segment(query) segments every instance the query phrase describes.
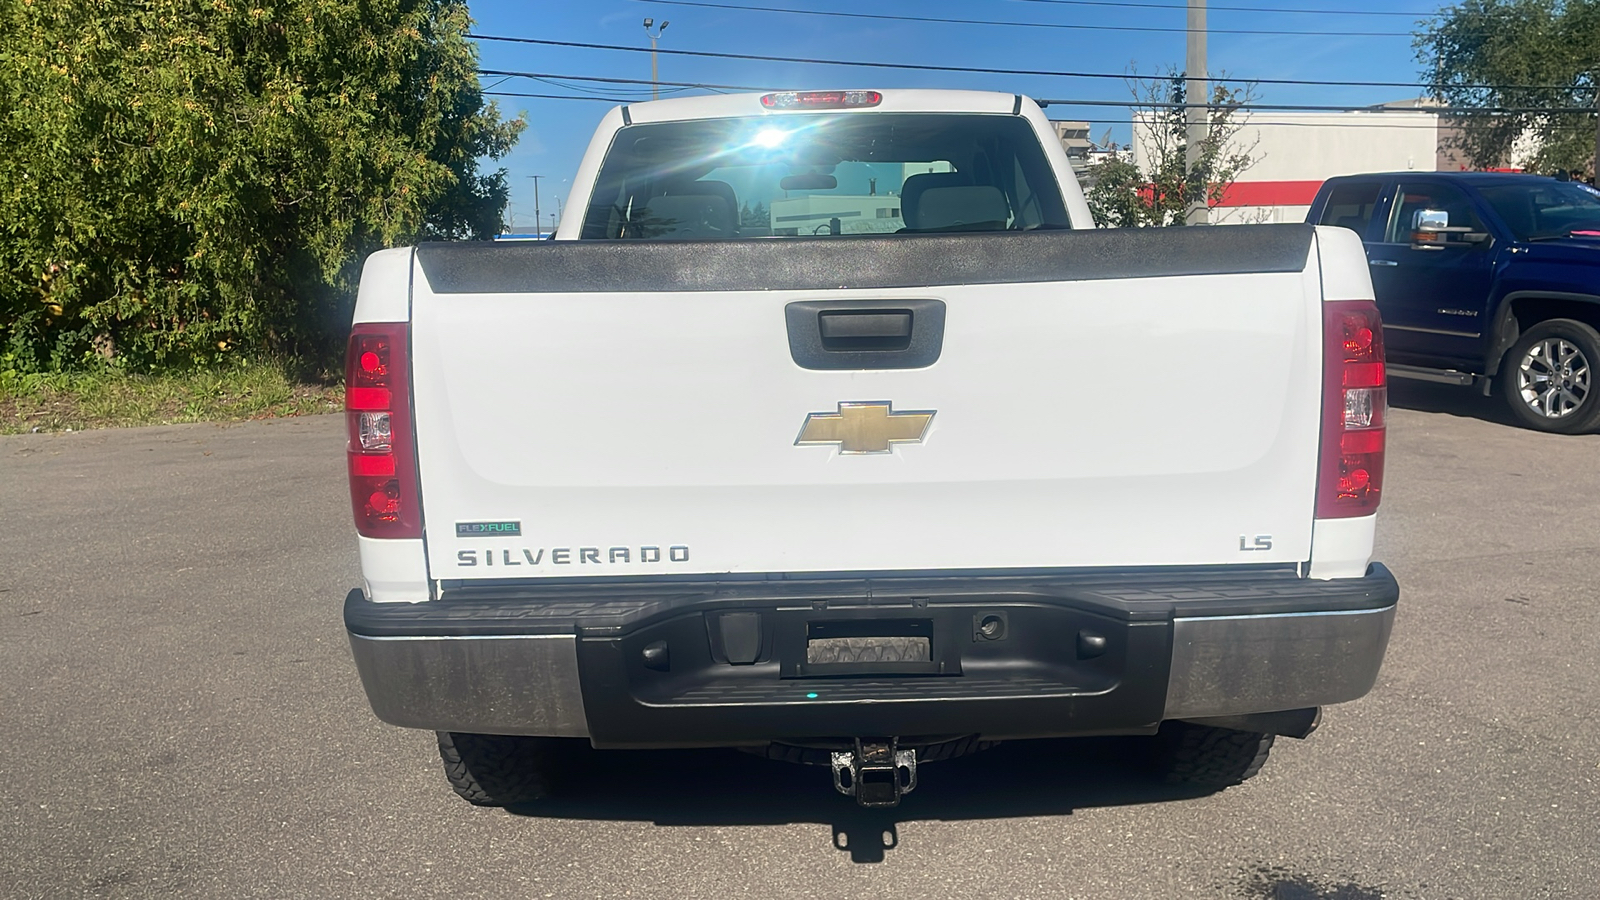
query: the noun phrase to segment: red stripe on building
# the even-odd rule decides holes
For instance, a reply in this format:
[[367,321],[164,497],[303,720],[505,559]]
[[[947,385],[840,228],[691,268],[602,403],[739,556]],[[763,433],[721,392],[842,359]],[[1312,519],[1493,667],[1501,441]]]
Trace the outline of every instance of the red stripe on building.
[[1211,205],[1217,207],[1296,206],[1307,206],[1311,204],[1323,181],[1240,181],[1230,185],[1224,190],[1221,200]]

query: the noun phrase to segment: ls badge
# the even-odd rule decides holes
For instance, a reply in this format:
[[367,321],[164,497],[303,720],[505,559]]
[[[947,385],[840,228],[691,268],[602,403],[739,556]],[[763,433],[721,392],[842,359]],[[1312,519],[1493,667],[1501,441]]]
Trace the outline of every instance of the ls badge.
[[893,411],[890,401],[861,401],[857,402],[840,402],[836,413],[808,413],[803,427],[795,442],[796,446],[838,445],[842,454],[880,454],[890,452],[892,443],[920,443],[936,411]]

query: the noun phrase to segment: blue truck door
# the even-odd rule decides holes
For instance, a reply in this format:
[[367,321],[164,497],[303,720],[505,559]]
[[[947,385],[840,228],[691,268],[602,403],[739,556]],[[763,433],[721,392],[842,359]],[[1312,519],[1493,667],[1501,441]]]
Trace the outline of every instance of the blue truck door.
[[1410,237],[1413,214],[1424,209],[1447,211],[1450,226],[1467,226],[1478,232],[1488,232],[1469,198],[1457,187],[1439,182],[1413,181],[1399,184],[1390,204],[1386,223],[1377,241],[1367,244],[1369,264],[1378,303],[1384,319],[1386,348],[1398,363],[1405,357],[1428,357],[1422,364],[1437,368],[1449,363],[1469,364],[1482,363],[1482,334],[1488,327],[1483,309],[1493,281],[1491,242],[1461,244],[1442,249],[1412,249]]

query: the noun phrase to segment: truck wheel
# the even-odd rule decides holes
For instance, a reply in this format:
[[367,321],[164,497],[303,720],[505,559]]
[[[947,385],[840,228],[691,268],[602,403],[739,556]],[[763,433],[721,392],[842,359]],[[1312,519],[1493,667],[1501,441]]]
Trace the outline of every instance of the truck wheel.
[[457,794],[477,806],[503,806],[539,799],[547,795],[556,754],[555,742],[548,738],[444,732],[437,732],[439,750],[447,779]]
[[1168,783],[1193,784],[1220,788],[1236,785],[1255,776],[1265,763],[1275,739],[1273,735],[1206,726],[1176,721],[1163,722],[1154,740],[1154,765]]
[[1600,362],[1600,333],[1585,323],[1568,319],[1552,319],[1538,323],[1523,333],[1508,352],[1499,372],[1501,392],[1516,420],[1531,428],[1552,433],[1572,434],[1593,431],[1600,422],[1600,399],[1594,396],[1593,365]]

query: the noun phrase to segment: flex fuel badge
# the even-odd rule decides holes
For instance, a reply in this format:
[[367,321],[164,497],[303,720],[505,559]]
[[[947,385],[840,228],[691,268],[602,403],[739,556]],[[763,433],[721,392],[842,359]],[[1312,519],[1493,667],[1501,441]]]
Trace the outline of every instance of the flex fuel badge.
[[457,538],[480,537],[490,537],[521,536],[520,521],[510,521],[508,522],[457,522],[454,527]]

